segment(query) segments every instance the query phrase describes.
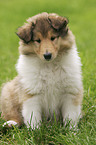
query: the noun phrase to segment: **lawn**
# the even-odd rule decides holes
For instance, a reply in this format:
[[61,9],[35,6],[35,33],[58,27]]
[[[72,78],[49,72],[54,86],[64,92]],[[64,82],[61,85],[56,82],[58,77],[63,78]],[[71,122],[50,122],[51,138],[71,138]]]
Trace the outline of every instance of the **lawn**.
[[0,117],[0,144],[3,145],[10,144],[21,145],[25,145],[29,144],[30,145],[41,144],[45,145],[49,144],[56,145],[62,144],[63,145],[96,145],[96,0],[57,0],[21,0],[23,1],[17,0],[4,0],[0,2],[0,87],[5,82],[15,77],[16,75],[15,65],[19,56],[18,51],[18,44],[19,40],[15,33],[17,28],[23,24],[27,18],[41,12],[54,12],[59,14],[62,16],[67,16],[69,20],[69,26],[72,31],[76,37],[76,41],[79,53],[82,63],[83,78],[84,90],[84,96],[82,106],[82,112],[83,116],[79,123],[77,128],[70,129],[68,123],[64,129],[63,125],[59,122],[57,123],[56,121],[52,122],[51,121],[47,122],[46,119],[41,125],[40,129],[35,129],[33,132],[30,128],[29,130],[24,126],[20,128],[14,127],[13,129],[9,129],[3,130],[2,126],[4,122]]

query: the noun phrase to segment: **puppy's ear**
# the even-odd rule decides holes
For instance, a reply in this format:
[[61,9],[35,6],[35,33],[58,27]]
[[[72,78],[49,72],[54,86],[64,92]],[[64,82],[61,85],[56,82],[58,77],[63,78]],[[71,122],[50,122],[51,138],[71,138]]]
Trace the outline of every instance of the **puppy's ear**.
[[29,43],[32,39],[33,35],[33,32],[34,24],[30,23],[32,24],[26,24],[23,26],[19,28],[18,29],[17,33],[16,33],[19,38],[22,39],[25,43]]
[[64,17],[58,16],[51,16],[51,14],[48,18],[48,21],[54,30],[55,29],[57,31],[59,31],[67,26],[68,23],[68,19]]

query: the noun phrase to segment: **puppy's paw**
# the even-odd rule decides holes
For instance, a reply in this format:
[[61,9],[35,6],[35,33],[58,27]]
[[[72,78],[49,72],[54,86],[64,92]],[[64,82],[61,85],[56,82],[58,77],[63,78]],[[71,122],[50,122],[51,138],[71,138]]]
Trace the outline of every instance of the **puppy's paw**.
[[3,127],[9,127],[10,128],[14,126],[18,126],[18,123],[12,120],[10,120],[6,122],[3,124]]
[[72,119],[66,118],[67,119],[63,119],[63,123],[64,127],[69,127],[70,129],[78,127],[77,126],[77,121],[73,121]]

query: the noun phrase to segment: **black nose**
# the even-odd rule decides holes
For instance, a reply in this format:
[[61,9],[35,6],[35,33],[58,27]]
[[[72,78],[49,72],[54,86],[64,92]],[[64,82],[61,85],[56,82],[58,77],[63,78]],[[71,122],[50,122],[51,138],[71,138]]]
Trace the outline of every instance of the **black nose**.
[[50,53],[46,53],[45,55],[44,53],[44,57],[46,60],[50,60],[52,58],[52,54]]

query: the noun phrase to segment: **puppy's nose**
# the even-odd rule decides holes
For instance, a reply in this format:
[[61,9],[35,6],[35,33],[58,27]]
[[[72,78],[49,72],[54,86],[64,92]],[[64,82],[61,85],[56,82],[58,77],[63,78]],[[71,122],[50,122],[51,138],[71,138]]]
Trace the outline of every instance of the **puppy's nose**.
[[44,58],[49,61],[52,57],[52,54],[50,53],[46,53],[45,55],[44,53]]

